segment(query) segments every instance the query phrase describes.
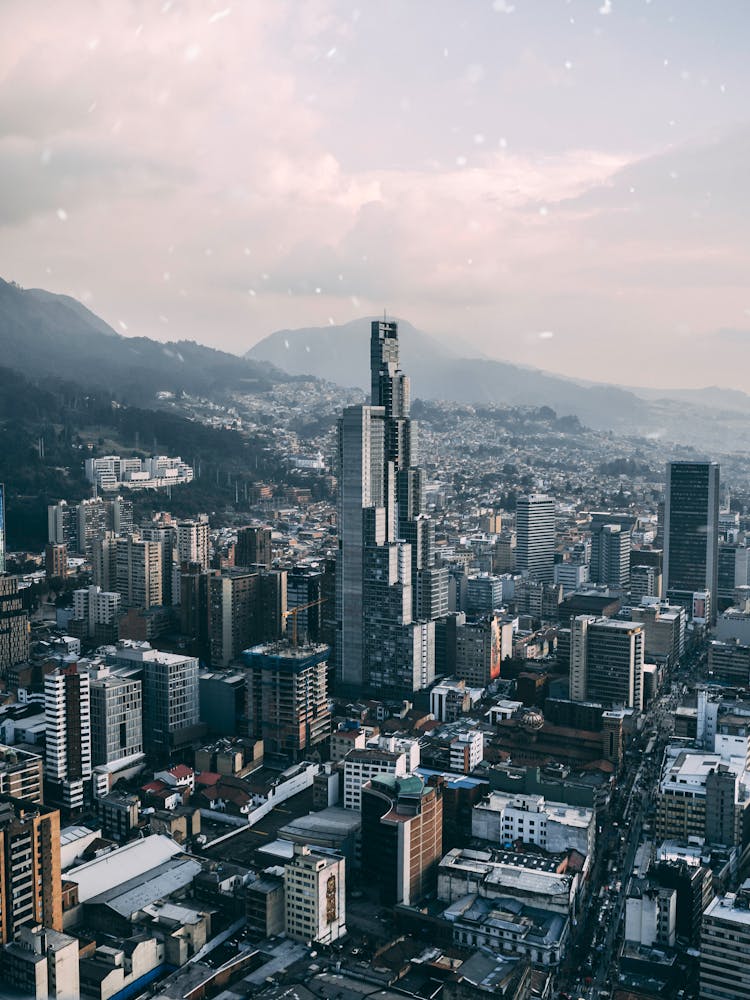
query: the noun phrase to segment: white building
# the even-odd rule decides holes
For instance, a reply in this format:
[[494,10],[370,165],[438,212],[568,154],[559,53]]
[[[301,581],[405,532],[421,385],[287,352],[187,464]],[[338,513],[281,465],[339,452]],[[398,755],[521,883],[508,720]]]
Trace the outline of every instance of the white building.
[[79,969],[79,943],[77,938],[47,928],[22,926],[17,940],[5,946],[0,954],[3,985],[10,988],[14,994],[33,1000],[79,1000],[80,994]]
[[700,952],[700,1000],[750,1000],[750,965],[747,960],[750,953],[750,880],[745,880],[737,893],[716,897],[709,905],[703,915]]
[[[364,749],[351,751],[344,760],[344,797],[343,804],[345,808],[359,810],[361,806],[361,794],[362,786],[378,774],[387,773],[402,777],[411,772],[419,765],[419,748],[415,741],[408,741],[416,745],[416,763],[412,765],[413,754],[402,750],[381,748],[371,746]],[[392,740],[383,740],[387,747],[391,745]]]
[[346,934],[345,881],[345,859],[332,856],[313,853],[307,845],[294,844],[294,858],[285,866],[284,875],[285,901],[285,931],[288,936],[297,940],[330,944]]
[[177,547],[178,563],[197,563],[206,571],[209,567],[210,558],[209,539],[209,525],[207,515],[201,515],[198,519],[181,521],[177,524]]
[[625,940],[649,947],[661,946],[674,947],[676,932],[676,916],[677,894],[675,889],[660,888],[635,888],[626,900],[625,921]]
[[540,795],[492,791],[487,798],[472,808],[472,835],[497,845],[512,844],[517,841],[535,845],[551,853],[565,852],[573,849],[585,856],[593,855],[595,836],[595,815],[592,809],[548,801]]
[[102,590],[99,586],[90,586],[86,588],[77,589],[73,593],[74,620],[86,622],[85,629],[87,635],[94,635],[97,626],[110,626],[116,623],[120,612],[121,598],[119,593]]
[[484,744],[483,733],[479,730],[470,730],[461,733],[451,741],[449,750],[450,756],[450,772],[469,774],[481,763],[483,758]]
[[103,491],[112,491],[120,488],[131,489],[156,489],[191,482],[193,478],[193,469],[179,457],[157,456],[142,460],[138,458],[124,458],[114,455],[86,459],[85,464],[85,473],[87,480]]
[[87,672],[73,664],[56,669],[45,677],[45,712],[46,720],[45,775],[54,790],[55,803],[69,810],[82,810],[92,775],[91,727],[90,708],[90,680]]

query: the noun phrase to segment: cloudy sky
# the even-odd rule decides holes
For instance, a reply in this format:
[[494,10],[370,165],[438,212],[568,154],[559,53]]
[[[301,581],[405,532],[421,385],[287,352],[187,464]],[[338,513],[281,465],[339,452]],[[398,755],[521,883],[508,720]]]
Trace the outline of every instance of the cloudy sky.
[[750,4],[741,0],[292,0],[3,0],[0,4],[0,276],[76,296],[125,335],[195,340],[240,353],[275,329],[338,323],[385,308],[440,336],[458,338],[471,351],[588,378],[647,385],[747,384],[746,368],[731,361],[750,341],[750,63],[747,58]]

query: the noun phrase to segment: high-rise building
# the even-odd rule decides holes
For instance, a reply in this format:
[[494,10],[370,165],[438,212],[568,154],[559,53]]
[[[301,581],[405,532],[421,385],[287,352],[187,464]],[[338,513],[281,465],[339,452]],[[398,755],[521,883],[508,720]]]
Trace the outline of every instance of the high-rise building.
[[178,560],[180,564],[187,563],[199,563],[204,570],[210,569],[209,523],[207,515],[203,514],[196,519],[179,521],[177,525],[177,540]]
[[68,566],[67,546],[63,544],[47,543],[45,547],[45,573],[47,580],[55,578],[59,579],[63,579],[67,576]]
[[[293,620],[296,625],[297,641],[301,643],[309,641],[315,643],[321,640],[322,617],[323,613],[322,596],[323,573],[311,567],[299,567],[286,571],[286,596],[287,610],[302,608],[306,605],[313,605],[295,613]],[[287,619],[287,635],[290,636],[294,631],[294,627]]]
[[689,613],[692,606],[692,595],[697,592],[710,591],[712,608],[716,609],[718,588],[718,529],[720,472],[718,463],[676,461],[667,463],[664,521],[664,585],[668,598],[687,607]]
[[104,500],[99,497],[82,500],[77,506],[77,534],[78,552],[90,558],[94,540],[104,534],[108,527],[108,509]]
[[91,639],[97,643],[110,643],[117,640],[117,627],[121,606],[121,598],[119,593],[112,591],[104,591],[98,586],[90,586],[86,588],[79,588],[73,592],[73,619],[71,624],[76,626],[73,630],[78,637]]
[[70,812],[80,811],[89,796],[92,773],[91,741],[90,688],[89,674],[75,663],[56,669],[45,677],[45,715],[46,719],[45,774],[49,800]]
[[554,573],[555,530],[555,502],[552,497],[542,494],[531,494],[518,497],[516,507],[516,533],[517,537],[516,556],[516,564],[517,570],[535,580],[553,583]]
[[143,754],[142,681],[138,678],[112,673],[106,668],[90,679],[91,741],[93,766],[107,765]]
[[502,628],[497,615],[489,615],[475,622],[464,623],[457,626],[455,630],[455,676],[471,686],[484,688],[501,676],[501,648]]
[[[371,405],[346,407],[339,422],[339,548],[336,577],[336,668],[340,683],[348,688],[369,687],[392,693],[409,693],[428,686],[434,678],[434,620],[415,620],[416,608],[439,606],[439,587],[435,586],[435,599],[426,592],[422,601],[414,594],[422,573],[434,567],[434,532],[424,513],[424,474],[418,465],[417,428],[409,416],[410,398],[409,379],[399,368],[398,332],[396,322],[374,321],[371,326]],[[431,588],[435,582],[428,576],[424,586]]]
[[179,563],[177,557],[177,529],[175,524],[155,521],[140,528],[141,539],[161,545],[162,604],[166,607],[180,604],[179,571]]
[[6,558],[6,514],[5,487],[3,483],[0,483],[0,574],[5,574]]
[[750,1000],[750,966],[747,959],[750,952],[750,880],[745,879],[737,892],[716,897],[708,906],[703,916],[700,951],[700,1000]]
[[242,655],[246,666],[246,707],[248,734],[251,739],[263,739],[265,753],[283,755],[295,761],[314,747],[328,740],[331,730],[331,718],[327,693],[327,663],[329,648],[323,645],[294,646],[286,641],[246,649]]
[[117,587],[117,551],[118,539],[112,531],[106,531],[92,542],[91,562],[92,570],[92,582],[104,591],[114,591]]
[[330,944],[346,934],[345,883],[345,860],[331,855],[314,853],[309,846],[295,844],[293,858],[285,867],[284,875],[285,903],[285,934],[294,940]]
[[121,595],[123,607],[128,608],[134,607],[146,610],[152,607],[162,605],[162,557],[161,544],[157,542],[141,540],[131,536],[124,538],[118,538],[116,545],[116,569],[117,577],[116,590]]
[[60,815],[58,810],[24,800],[2,795],[0,799],[0,926],[0,943],[4,945],[15,939],[23,927],[45,926],[57,931],[62,931],[62,907],[60,857]]
[[262,526],[245,526],[238,529],[237,536],[237,543],[235,549],[235,566],[246,568],[262,566],[267,569],[271,569],[272,559],[272,533],[270,527]]
[[165,652],[141,646],[117,648],[116,664],[122,666],[138,666],[142,669],[143,721],[144,749],[154,760],[167,762],[174,752],[189,744],[201,735],[199,712],[198,658]]
[[8,576],[0,576],[0,676],[4,677],[11,667],[28,659],[30,648],[29,618],[18,590],[18,581],[16,577]]
[[642,626],[636,623],[582,615],[571,619],[570,660],[570,698],[575,701],[592,701],[632,708],[643,709],[643,673],[645,638]]
[[190,644],[188,648],[203,660],[210,659],[210,580],[213,573],[202,569],[200,565],[195,563],[183,564],[180,574],[180,629],[182,634],[188,638]]
[[48,506],[48,542],[56,544],[65,544],[70,552],[78,552],[78,528],[77,509],[76,505],[70,506],[64,499],[57,504]]
[[134,524],[133,501],[119,496],[118,496],[109,501],[111,513],[111,527],[115,534],[122,535],[126,535],[132,533],[134,529]]
[[627,588],[630,576],[630,562],[632,518],[609,521],[617,515],[594,513],[591,522],[591,550],[590,577],[593,582],[616,588]]
[[415,905],[436,886],[438,864],[442,855],[442,824],[443,816],[442,785],[426,785],[421,777],[414,775],[377,774],[362,787],[362,863],[364,874],[380,887],[381,902],[386,905]]
[[258,615],[260,580],[259,573],[234,569],[209,577],[210,658],[213,668],[227,666],[239,658],[242,652],[258,638]]

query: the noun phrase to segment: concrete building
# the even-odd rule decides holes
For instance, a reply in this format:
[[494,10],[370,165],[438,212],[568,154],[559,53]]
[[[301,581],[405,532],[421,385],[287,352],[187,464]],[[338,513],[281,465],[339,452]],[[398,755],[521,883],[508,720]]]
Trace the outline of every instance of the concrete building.
[[241,723],[245,715],[246,705],[246,678],[244,670],[235,669],[224,671],[200,671],[199,679],[200,719],[207,727],[209,733],[214,735],[229,736],[239,735]]
[[644,634],[641,625],[623,621],[581,615],[571,619],[570,660],[570,691],[572,700],[598,702],[604,705],[617,705],[629,708],[643,709]]
[[45,574],[48,580],[53,578],[62,579],[67,578],[68,564],[68,555],[67,546],[64,544],[47,543],[45,547]]
[[161,606],[163,602],[162,579],[162,551],[160,542],[146,541],[129,536],[125,538],[118,538],[116,544],[116,590],[121,596],[123,607],[148,609],[155,606]]
[[74,611],[73,622],[78,624],[81,637],[90,639],[96,642],[110,642],[117,639],[117,626],[121,609],[121,595],[114,591],[103,591],[98,585],[78,589],[73,592]]
[[703,917],[700,951],[700,1000],[750,1000],[750,966],[747,959],[750,952],[750,880],[746,880],[740,887],[739,892],[717,897],[708,905]]
[[718,681],[737,686],[746,687],[750,685],[750,645],[743,644],[736,640],[724,641],[713,641],[709,642],[708,659],[709,676]]
[[143,755],[142,683],[140,679],[112,673],[106,668],[96,672],[90,681],[91,739],[92,762],[94,766],[111,764]]
[[509,645],[512,649],[512,625],[502,624],[497,615],[490,615],[478,621],[457,624],[455,632],[455,676],[474,687],[485,688],[494,680],[500,677],[503,654],[503,639],[506,639],[506,655],[510,655]]
[[272,563],[272,549],[271,528],[266,526],[245,526],[238,529],[237,534],[237,541],[235,551],[235,566],[247,569],[260,566],[270,570]]
[[718,528],[720,471],[717,463],[676,461],[667,463],[664,517],[664,584],[667,598],[686,607],[695,592],[708,591],[715,610],[718,591]]
[[438,864],[442,854],[442,782],[427,785],[419,775],[396,776],[391,774],[381,774],[367,781],[362,790],[362,864],[364,873],[380,888],[381,902],[386,905],[414,905],[435,888]]
[[117,945],[104,944],[97,947],[93,954],[80,960],[80,972],[81,997],[87,1000],[108,1000],[119,995],[128,996],[131,989],[144,977],[157,974],[165,963],[165,940],[140,934],[134,937],[125,939]]
[[384,739],[361,750],[352,750],[344,760],[344,788],[343,803],[345,808],[359,810],[361,806],[361,789],[366,782],[382,773],[391,774],[398,777],[405,776],[419,766],[419,743],[415,740],[400,741]]
[[480,730],[465,730],[451,740],[449,748],[449,766],[451,773],[464,774],[470,774],[482,761],[484,754],[484,733]]
[[45,678],[45,713],[47,726],[45,748],[45,776],[49,798],[68,812],[80,811],[89,798],[92,774],[90,683],[89,674],[76,663],[53,670]]
[[177,525],[177,550],[178,560],[181,565],[185,563],[196,563],[204,570],[208,570],[210,566],[209,524],[207,515],[200,515],[197,519],[179,521]]
[[29,617],[18,591],[18,582],[16,577],[0,576],[0,677],[5,677],[10,668],[29,659],[30,643]]
[[164,652],[142,645],[119,648],[115,657],[118,665],[139,667],[142,671],[143,694],[144,746],[145,752],[159,761],[167,761],[174,751],[198,738],[201,732],[200,726],[198,680],[199,668],[197,658]]
[[516,531],[517,535],[516,558],[516,566],[519,572],[541,582],[553,582],[554,575],[555,527],[555,498],[541,494],[532,494],[518,497],[516,507]]
[[[509,897],[488,899],[475,894],[468,894],[447,906],[442,915],[452,928],[454,944],[462,948],[475,947],[483,950],[476,953],[485,956],[516,956],[541,967],[555,967],[563,959],[570,935],[570,920],[566,915],[527,905],[519,898]],[[496,995],[494,978],[489,980],[488,987],[477,993],[458,993],[459,997],[469,996]]]
[[641,605],[630,609],[630,621],[641,623],[644,634],[644,653],[648,662],[661,662],[673,666],[677,664],[684,652],[687,623],[686,610],[681,606],[673,605],[653,599],[646,599]]
[[592,582],[614,588],[627,589],[630,576],[631,533],[634,519],[627,515],[612,515],[608,513],[593,513],[591,521],[591,553],[590,574]]
[[239,659],[242,651],[248,647],[259,634],[258,624],[260,578],[257,572],[244,572],[240,570],[229,570],[219,575],[212,575],[209,580],[209,618],[211,661],[213,668],[226,667]]
[[278,643],[258,646],[243,651],[243,660],[246,666],[246,710],[248,734],[251,739],[263,739],[265,753],[284,755],[294,762],[328,739],[331,732],[331,720],[327,691],[327,662],[330,650],[324,645],[294,646],[286,640]]
[[519,841],[525,844],[532,844],[550,853],[559,853],[574,850],[585,856],[593,856],[596,828],[595,811],[590,808],[573,806],[558,802],[550,802],[540,795],[491,791],[488,797],[474,806],[472,812],[472,835],[496,845],[511,845]]
[[8,746],[0,745],[0,794],[37,803],[42,803],[43,757],[18,746]]
[[648,885],[641,879],[633,878],[625,904],[625,940],[646,947],[674,947],[676,936],[677,896],[676,889]]
[[0,954],[0,971],[4,985],[29,1000],[80,1000],[79,963],[79,944],[78,939],[49,928],[21,926],[17,940],[5,945]]
[[285,932],[291,939],[324,944],[330,944],[346,934],[345,875],[345,861],[341,858],[313,853],[310,848],[303,845],[295,845],[293,858],[284,868],[285,912]]
[[267,876],[250,883],[246,889],[246,917],[249,934],[254,938],[262,940],[282,934],[285,928],[285,904],[284,883],[282,879]]
[[34,927],[41,925],[56,931],[62,931],[62,909],[60,863],[60,818],[58,810],[6,796],[0,796],[0,856],[2,863],[0,870],[0,944],[7,944],[19,935],[22,927]]

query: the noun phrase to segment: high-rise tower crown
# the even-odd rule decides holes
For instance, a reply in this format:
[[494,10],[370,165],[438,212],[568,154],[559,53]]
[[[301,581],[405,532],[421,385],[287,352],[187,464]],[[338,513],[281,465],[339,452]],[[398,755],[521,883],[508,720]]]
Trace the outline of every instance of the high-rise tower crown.
[[395,321],[376,320],[371,323],[370,361],[371,365],[371,402],[373,406],[383,406],[386,410],[386,416],[400,418],[408,416],[410,405],[410,380],[399,368],[398,326]]

